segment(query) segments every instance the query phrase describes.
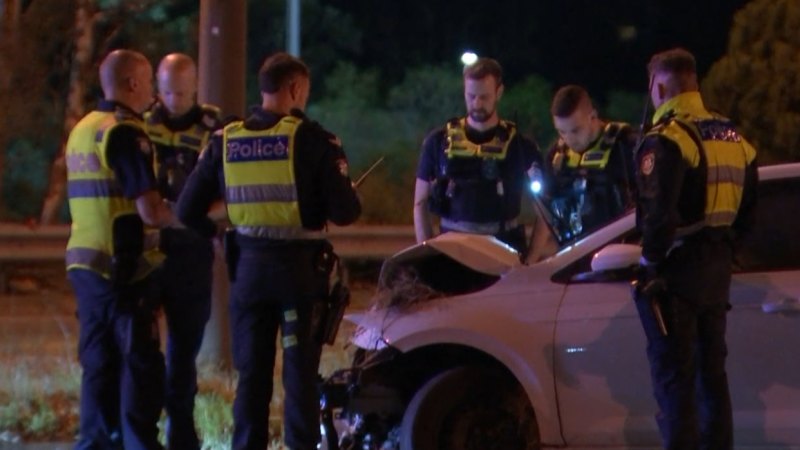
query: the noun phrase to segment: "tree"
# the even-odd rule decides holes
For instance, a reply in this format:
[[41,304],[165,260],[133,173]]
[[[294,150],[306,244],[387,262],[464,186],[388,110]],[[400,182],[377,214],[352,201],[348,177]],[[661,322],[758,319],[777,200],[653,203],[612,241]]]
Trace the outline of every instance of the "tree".
[[413,172],[409,172],[409,167],[416,162],[416,149],[418,145],[413,134],[409,134],[409,128],[401,125],[408,119],[386,108],[385,101],[378,88],[378,73],[373,70],[360,71],[351,64],[341,62],[324,80],[324,90],[330,94],[324,98],[311,104],[308,109],[309,115],[337,135],[342,141],[350,163],[350,174],[354,178],[381,156],[385,156],[386,160],[370,177],[360,190],[363,206],[362,220],[374,223],[400,223],[410,221],[412,191],[407,180],[413,180]]
[[537,75],[530,75],[518,83],[506,86],[505,91],[500,103],[500,114],[502,118],[514,121],[522,132],[535,139],[540,146],[547,146],[554,140],[555,136],[550,115],[550,107],[552,86],[548,81]]
[[726,54],[713,65],[702,85],[703,94],[709,106],[732,119],[759,151],[759,163],[800,160],[800,70],[800,32],[800,3],[794,0],[754,0],[736,14],[730,36]]
[[[12,58],[11,50],[16,47],[17,41],[19,22],[21,4],[20,0],[9,0],[4,2],[0,3],[0,67],[8,68],[12,66],[13,56]],[[5,114],[2,118],[2,123],[0,123],[0,215],[4,210],[4,203],[2,200],[3,169],[5,166],[5,155],[3,151],[9,140],[9,127],[7,123],[9,115]],[[0,71],[0,93],[4,93],[8,92],[11,86],[12,72],[8,69]],[[0,107],[4,111],[9,111],[9,96],[3,95],[0,101]]]
[[[136,2],[122,2],[118,0],[76,0],[66,11],[73,11],[70,40],[62,41],[69,49],[65,81],[60,89],[66,92],[66,101],[63,105],[63,121],[58,152],[49,171],[49,179],[40,215],[40,223],[46,224],[55,222],[63,206],[66,193],[66,169],[64,157],[66,139],[74,126],[87,111],[87,106],[98,94],[96,68],[103,56],[113,49],[129,47],[141,50],[155,62],[165,53],[176,51],[192,54],[196,53],[197,41],[196,18],[197,14],[196,5],[187,9],[188,0],[174,0],[170,2],[158,2],[154,0],[143,0]],[[53,0],[38,0],[39,5]],[[68,17],[63,13],[56,16]]]
[[62,135],[62,143],[50,169],[47,194],[45,194],[39,223],[46,224],[53,223],[66,195],[66,173],[65,150],[66,139],[72,129],[84,114],[86,109],[86,92],[88,88],[88,80],[95,78],[90,73],[95,40],[94,35],[95,22],[100,18],[99,13],[94,11],[94,3],[90,0],[79,0],[75,8],[73,54],[70,64],[67,100],[64,111],[64,119]]
[[[327,95],[327,83],[322,82],[335,70],[340,62],[350,60],[361,52],[361,32],[349,15],[321,0],[302,0],[301,57],[311,70],[313,87],[312,94],[316,98]],[[249,60],[247,70],[249,88],[247,99],[259,99],[256,75],[265,58],[272,53],[286,49],[286,0],[249,1],[248,12],[248,34],[247,39]]]
[[[2,211],[4,216],[8,214],[16,216],[35,214],[31,206],[36,204],[45,186],[46,164],[37,164],[41,160],[49,160],[56,151],[60,126],[60,112],[63,108],[63,97],[59,88],[64,78],[64,63],[68,46],[60,32],[54,34],[52,30],[70,29],[70,17],[60,12],[73,10],[74,4],[73,0],[39,0],[35,1],[4,3],[4,19],[13,16],[11,22],[5,20],[0,46],[0,60],[3,75],[0,84],[0,108],[4,112],[0,127],[0,161],[5,162],[2,166],[2,200],[7,208]],[[8,160],[2,161],[9,154],[14,156]]]
[[[607,96],[605,107],[601,109],[601,117],[608,120],[625,122],[631,124],[635,129],[640,126],[645,105],[650,105],[650,97],[645,93],[638,93],[621,90],[612,90]],[[648,109],[649,113],[653,109]]]

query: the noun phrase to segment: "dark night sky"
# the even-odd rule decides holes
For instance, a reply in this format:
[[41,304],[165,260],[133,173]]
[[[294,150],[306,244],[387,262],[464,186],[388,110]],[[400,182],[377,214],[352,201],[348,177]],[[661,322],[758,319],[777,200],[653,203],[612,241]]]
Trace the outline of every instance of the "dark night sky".
[[506,70],[506,78],[510,83],[532,73],[543,75],[557,86],[569,83],[579,83],[600,92],[616,88],[641,91],[646,89],[644,66],[652,53],[675,46],[683,46],[696,54],[701,75],[724,52],[733,15],[747,0],[463,0],[455,2],[450,0],[323,0],[355,16],[356,25],[364,32],[362,57],[358,62],[364,66],[375,65],[382,67],[386,76],[400,78],[405,67],[426,63],[435,63],[449,59],[455,61],[466,48],[498,59]]

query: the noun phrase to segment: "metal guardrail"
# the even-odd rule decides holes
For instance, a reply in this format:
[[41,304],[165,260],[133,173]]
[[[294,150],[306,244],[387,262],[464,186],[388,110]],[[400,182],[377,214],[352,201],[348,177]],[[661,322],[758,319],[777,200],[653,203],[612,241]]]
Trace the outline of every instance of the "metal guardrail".
[[[0,263],[19,262],[39,262],[63,260],[69,233],[69,225],[50,225],[31,228],[23,224],[9,223],[0,223]],[[415,244],[413,226],[387,226],[357,225],[346,227],[331,227],[328,231],[328,237],[338,254],[343,258],[383,259],[405,248]]]

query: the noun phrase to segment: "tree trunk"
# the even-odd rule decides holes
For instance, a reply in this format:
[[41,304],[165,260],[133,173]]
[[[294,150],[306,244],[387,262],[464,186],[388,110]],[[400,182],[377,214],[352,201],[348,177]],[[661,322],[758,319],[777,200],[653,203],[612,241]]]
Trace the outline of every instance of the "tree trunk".
[[94,0],[79,0],[76,9],[74,31],[74,53],[70,67],[69,90],[65,112],[62,145],[52,165],[49,178],[48,191],[44,200],[40,220],[40,224],[50,224],[55,221],[66,196],[67,177],[65,160],[66,144],[70,132],[85,113],[86,106],[84,101],[88,76],[92,63],[92,57],[95,43],[94,26],[99,14],[94,12]]
[[[0,111],[11,112],[10,95],[11,84],[13,77],[13,71],[9,69],[12,65],[17,40],[21,6],[21,0],[5,0],[2,5],[2,23],[0,23],[0,68]],[[10,126],[7,114],[2,114],[0,121],[0,217],[5,216],[5,205],[2,194],[3,178],[5,170],[5,159],[6,149],[10,141]]]

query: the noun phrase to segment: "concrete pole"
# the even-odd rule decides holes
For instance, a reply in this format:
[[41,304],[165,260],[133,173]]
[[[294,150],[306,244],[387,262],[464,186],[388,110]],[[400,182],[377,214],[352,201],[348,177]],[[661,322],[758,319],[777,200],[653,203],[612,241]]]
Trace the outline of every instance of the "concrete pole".
[[246,103],[245,75],[246,61],[246,0],[201,0],[200,21],[199,75],[198,98],[200,102],[213,104],[221,108],[224,115],[234,114],[240,116],[244,115]]
[[[220,107],[224,116],[229,115],[243,116],[245,112],[246,98],[246,78],[245,74],[246,62],[246,0],[201,0],[200,19],[200,40],[198,65],[199,75],[198,100],[202,103],[209,103]],[[226,267],[220,245],[215,242],[215,259],[213,270],[212,311],[198,359],[199,364],[215,365],[228,369],[231,365],[231,351],[228,306],[229,286]]]

